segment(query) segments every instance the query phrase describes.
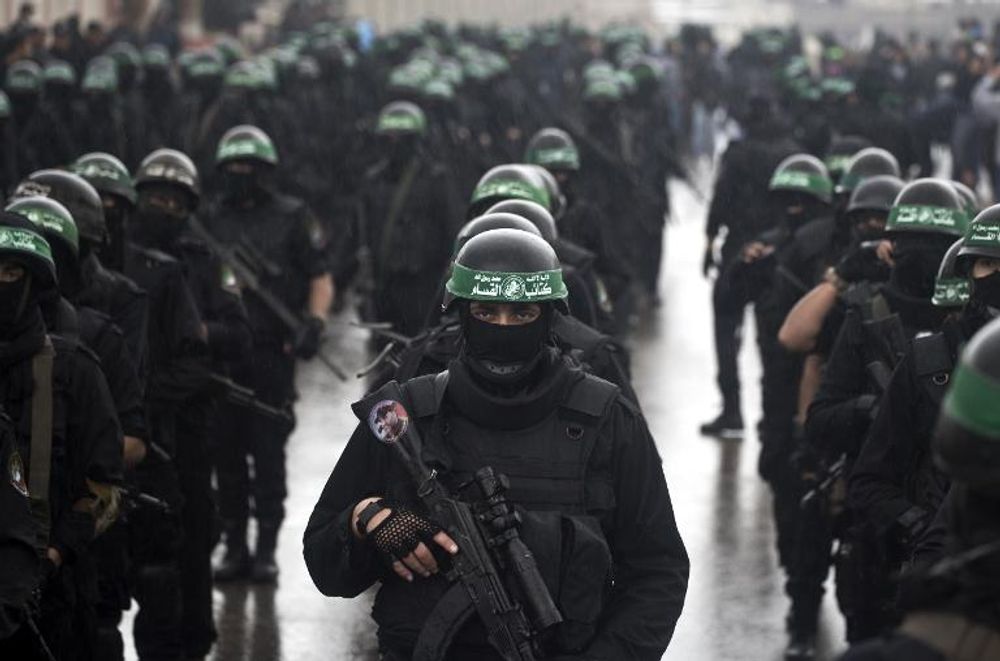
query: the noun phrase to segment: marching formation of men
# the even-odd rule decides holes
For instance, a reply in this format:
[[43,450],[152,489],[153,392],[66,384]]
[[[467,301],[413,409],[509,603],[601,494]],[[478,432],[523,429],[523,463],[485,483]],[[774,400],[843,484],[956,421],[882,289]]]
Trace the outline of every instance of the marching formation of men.
[[[108,38],[67,21],[51,35],[20,21],[4,36],[0,112],[0,512],[0,651],[5,659],[123,660],[122,613],[137,603],[132,638],[141,661],[204,659],[215,643],[213,583],[279,581],[275,552],[285,516],[287,440],[295,427],[296,363],[315,359],[346,380],[339,358],[325,349],[332,313],[352,304],[373,341],[365,397],[351,406],[359,420],[310,518],[303,540],[304,563],[320,592],[352,598],[379,583],[373,613],[381,659],[660,659],[670,643],[688,588],[689,563],[656,447],[630,379],[629,335],[637,320],[656,305],[669,200],[667,183],[712,160],[723,113],[729,133],[709,209],[703,271],[716,274],[712,298],[722,411],[701,432],[734,440],[744,433],[738,358],[747,305],[752,305],[762,364],[759,474],[773,490],[778,549],[789,599],[787,660],[813,659],[823,585],[832,565],[853,659],[994,659],[1000,644],[997,502],[1000,492],[1000,287],[1000,209],[980,202],[997,165],[969,145],[996,132],[1000,69],[987,71],[988,46],[977,23],[967,25],[950,58],[931,42],[903,44],[880,34],[872,51],[854,52],[823,35],[818,55],[795,30],[756,30],[723,57],[709,30],[689,25],[660,48],[640,30],[615,25],[595,34],[566,22],[516,30],[426,23],[372,40],[350,24],[321,19],[322,5],[293,2],[280,32],[254,52],[232,38],[181,52],[170,39]],[[935,178],[931,145],[951,142],[953,178]]]

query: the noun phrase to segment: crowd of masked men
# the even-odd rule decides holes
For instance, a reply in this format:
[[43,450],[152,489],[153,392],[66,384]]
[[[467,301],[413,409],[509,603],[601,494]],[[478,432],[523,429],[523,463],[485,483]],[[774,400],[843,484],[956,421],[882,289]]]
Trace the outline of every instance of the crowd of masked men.
[[[687,30],[664,52],[636,30],[611,28],[595,35],[563,23],[525,30],[447,29],[437,23],[364,42],[358,32],[321,21],[284,32],[274,45],[252,53],[231,38],[179,54],[160,44],[109,43],[81,56],[29,31],[5,56],[0,107],[0,187],[6,199],[0,225],[0,388],[3,486],[0,648],[5,658],[122,659],[121,615],[135,601],[134,641],[140,659],[196,659],[208,655],[216,636],[212,612],[212,581],[276,582],[275,548],[284,515],[286,442],[294,426],[296,361],[315,358],[344,378],[344,367],[323,348],[331,311],[352,301],[371,334],[375,360],[363,370],[369,386],[440,371],[460,351],[461,324],[440,312],[449,264],[473,232],[506,227],[538,235],[558,256],[569,307],[552,318],[552,343],[580,366],[615,385],[638,408],[628,377],[627,334],[635,316],[656,303],[669,177],[685,177],[683,136],[721,104],[740,128],[721,160],[709,217],[705,270],[719,269],[713,298],[723,411],[703,432],[731,438],[743,433],[737,360],[746,305],[753,304],[763,369],[760,474],[773,487],[780,556],[790,599],[788,659],[811,659],[824,580],[832,563],[850,642],[865,642],[902,625],[903,634],[876,644],[905,650],[861,649],[854,658],[944,658],[973,638],[996,653],[996,554],[988,550],[994,514],[996,417],[997,343],[967,355],[965,389],[951,397],[951,463],[931,460],[935,420],[963,346],[1000,308],[1000,210],[984,209],[972,189],[947,179],[931,179],[930,143],[956,126],[956,112],[942,112],[940,74],[967,64],[926,56],[917,67],[891,39],[860,55],[824,38],[821,57],[806,58],[796,32],[750,32],[724,62],[707,31]],[[964,101],[984,110],[1000,103],[991,73],[969,84]]]
[[121,615],[135,602],[133,640],[140,659],[197,659],[209,654],[216,636],[212,607],[213,582],[277,582],[276,545],[284,514],[286,441],[294,427],[296,361],[316,358],[341,378],[355,378],[324,345],[332,309],[356,303],[379,357],[366,371],[370,386],[402,373],[423,373],[451,355],[458,339],[453,323],[438,323],[442,284],[461,226],[498,204],[508,204],[500,220],[542,237],[564,263],[573,313],[559,324],[564,345],[628,389],[626,365],[619,341],[638,306],[653,304],[660,256],[662,237],[668,205],[665,182],[678,168],[665,115],[663,74],[644,37],[629,31],[605,34],[605,59],[590,52],[602,39],[559,25],[534,33],[448,32],[440,25],[381,38],[365,50],[354,31],[328,22],[284,33],[274,46],[250,52],[231,38],[175,54],[164,44],[81,40],[61,24],[50,44],[44,31],[21,26],[7,35],[0,95],[0,186],[4,198],[0,230],[0,383],[3,483],[0,656],[13,659],[122,659]]
[[[1000,206],[989,207],[972,187],[979,183],[979,163],[992,163],[998,71],[989,67],[986,46],[971,28],[945,57],[939,49],[880,40],[869,53],[852,53],[826,38],[808,59],[782,50],[782,43],[744,41],[741,48],[764,57],[739,60],[749,83],[739,117],[741,132],[722,155],[708,218],[703,270],[717,272],[712,296],[721,414],[700,429],[706,435],[737,439],[744,433],[738,359],[747,306],[752,305],[757,347],[762,364],[759,473],[772,489],[779,558],[789,599],[787,660],[815,658],[817,622],[827,577],[833,567],[837,600],[852,648],[846,659],[995,659],[1000,653],[1000,613],[997,609],[997,429],[962,415],[1000,410],[995,384],[996,369],[975,361],[996,359],[996,353],[974,351],[973,345],[996,347],[995,340],[976,335],[1000,313]],[[951,141],[951,173],[935,179],[930,144]],[[958,364],[966,344],[966,359],[984,380],[971,387]],[[973,152],[986,148],[989,158],[970,157],[964,120],[973,118]],[[979,404],[966,408],[964,396],[979,397]],[[989,199],[988,176],[978,188]]]

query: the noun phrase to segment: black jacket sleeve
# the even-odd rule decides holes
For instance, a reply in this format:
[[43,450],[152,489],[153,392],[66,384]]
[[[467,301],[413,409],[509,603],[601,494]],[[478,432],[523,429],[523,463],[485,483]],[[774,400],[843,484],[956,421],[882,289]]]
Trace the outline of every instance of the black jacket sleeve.
[[610,601],[605,609],[597,636],[583,656],[588,659],[608,659],[657,660],[661,658],[671,639],[685,599],[689,573],[689,560],[675,521],[671,500],[658,453],[646,424],[631,406],[621,403],[612,421],[617,445],[614,460],[616,505],[613,526],[609,539],[614,562],[615,584]]
[[389,456],[385,448],[374,439],[366,426],[359,425],[355,430],[328,480],[308,522],[303,539],[306,566],[317,588],[326,596],[354,597],[372,585],[383,574],[382,566],[369,546],[355,537],[349,529],[350,521],[355,505],[364,498],[383,494],[384,485],[387,478]]

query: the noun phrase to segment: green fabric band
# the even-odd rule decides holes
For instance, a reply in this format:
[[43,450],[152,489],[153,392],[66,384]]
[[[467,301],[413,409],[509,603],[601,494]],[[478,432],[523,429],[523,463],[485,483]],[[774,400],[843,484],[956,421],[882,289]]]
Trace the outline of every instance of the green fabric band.
[[542,205],[548,210],[550,206],[550,200],[547,192],[539,188],[518,180],[499,180],[484,183],[475,189],[471,202],[474,203],[487,198],[497,197],[505,199],[522,199],[532,201]]
[[952,376],[950,389],[944,401],[944,413],[961,425],[974,433],[1000,441],[1000,383],[985,376],[963,362]]
[[224,72],[222,65],[214,61],[203,61],[192,62],[186,69],[187,74],[193,78],[213,77],[222,75]]
[[216,162],[220,163],[228,161],[245,159],[252,160],[260,160],[275,166],[278,162],[277,154],[273,145],[260,140],[243,139],[225,141],[220,145],[216,155]]
[[848,172],[844,172],[839,181],[838,188],[845,191],[852,191],[867,178],[856,173]]
[[42,259],[54,267],[54,263],[48,242],[38,233],[18,228],[0,227],[0,253],[11,252],[25,254]]
[[809,192],[828,199],[833,190],[832,181],[827,177],[810,173],[786,169],[775,173],[770,182],[769,190],[791,190]]
[[538,149],[531,152],[528,156],[528,162],[545,167],[554,167],[557,169],[578,170],[580,166],[579,154],[577,150],[569,147],[563,147],[561,148]]
[[970,283],[967,279],[949,278],[936,281],[935,290],[932,299],[934,305],[940,307],[955,307],[963,305],[967,302],[970,296]]
[[529,303],[543,301],[564,299],[568,294],[559,269],[529,273],[497,272],[477,271],[455,263],[450,278],[446,286],[448,291],[456,297],[469,300],[515,303]]
[[424,119],[418,116],[411,114],[399,114],[390,113],[379,116],[375,132],[382,134],[395,133],[422,134],[426,131],[426,123]]
[[964,247],[989,247],[993,248],[1000,247],[1000,223],[994,222],[979,222],[970,224],[964,242]]
[[10,210],[26,217],[34,224],[46,231],[58,235],[76,251],[79,246],[78,233],[75,223],[69,218],[61,216],[44,207],[23,205],[25,206],[12,208]]
[[64,62],[51,64],[44,69],[44,80],[51,82],[57,82],[72,85],[76,84],[76,74],[72,67]]
[[829,171],[845,171],[853,157],[846,155],[832,155],[825,158],[824,162]]
[[965,235],[970,221],[964,211],[940,207],[921,205],[901,205],[891,208],[886,226],[886,231],[903,231],[943,233],[961,237]]

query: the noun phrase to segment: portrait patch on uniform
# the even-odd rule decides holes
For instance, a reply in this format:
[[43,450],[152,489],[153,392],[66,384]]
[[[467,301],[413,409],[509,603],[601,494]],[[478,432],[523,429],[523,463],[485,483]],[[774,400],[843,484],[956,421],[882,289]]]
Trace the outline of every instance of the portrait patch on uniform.
[[409,423],[407,410],[398,402],[393,400],[384,400],[377,403],[371,410],[368,421],[371,429],[378,440],[386,444],[396,443],[405,433]]
[[8,460],[8,472],[11,485],[20,493],[25,497],[29,496],[28,488],[25,480],[24,467],[23,462],[18,451],[13,451]]
[[309,218],[308,227],[309,238],[312,248],[316,250],[321,250],[325,248],[327,243],[327,238],[325,230],[319,221],[314,218]]

